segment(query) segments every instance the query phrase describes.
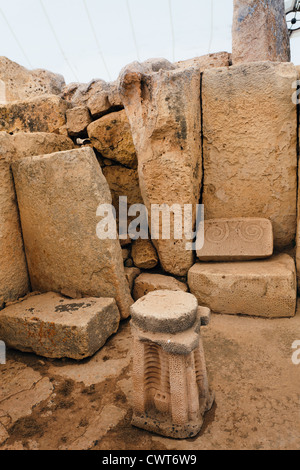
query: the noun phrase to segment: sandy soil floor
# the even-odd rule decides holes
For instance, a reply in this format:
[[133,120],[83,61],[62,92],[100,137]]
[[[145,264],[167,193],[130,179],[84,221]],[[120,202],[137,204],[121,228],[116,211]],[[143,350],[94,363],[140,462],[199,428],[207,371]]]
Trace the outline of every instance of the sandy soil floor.
[[118,334],[109,340],[105,347],[91,359],[82,362],[50,360],[9,350],[6,365],[0,365],[0,450],[15,449],[42,449],[153,450],[236,449],[300,449],[300,366],[292,363],[292,344],[300,338],[300,309],[294,319],[271,320],[213,315],[211,324],[202,330],[211,386],[217,395],[214,407],[206,416],[204,426],[199,436],[191,440],[177,441],[160,437],[132,427],[130,399],[131,393],[131,339],[129,322],[123,323]]

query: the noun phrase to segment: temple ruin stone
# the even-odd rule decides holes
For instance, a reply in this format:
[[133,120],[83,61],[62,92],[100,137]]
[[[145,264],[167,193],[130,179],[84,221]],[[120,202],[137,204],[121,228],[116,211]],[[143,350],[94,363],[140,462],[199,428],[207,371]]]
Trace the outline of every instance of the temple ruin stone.
[[67,120],[67,125],[66,123],[68,134],[73,137],[79,137],[87,135],[87,127],[92,121],[89,110],[86,106],[81,106],[69,109],[68,109],[66,114]]
[[235,218],[231,219],[219,219],[205,220],[204,225],[204,245],[202,249],[197,251],[197,256],[200,261],[222,261],[245,260],[264,258],[272,256],[273,252],[273,233],[272,224],[268,219],[250,218]]
[[105,343],[109,337],[117,331],[119,326],[120,316],[115,300],[107,298],[86,298],[78,300],[71,300],[53,292],[35,296],[10,306],[0,312],[0,338],[5,342],[7,346],[24,352],[34,353],[41,356],[53,358],[67,358],[82,360],[95,354]]
[[296,69],[292,64],[262,62],[216,69],[206,70],[203,74],[202,99],[203,106],[204,174],[203,202],[205,209],[205,219],[248,217],[258,217],[270,219],[273,226],[275,247],[281,249],[294,243],[296,230],[297,170],[297,106],[291,100],[292,86],[297,79]]
[[158,264],[159,260],[158,261],[158,256],[155,248],[151,241],[151,240],[138,239],[138,240],[133,241],[132,246],[132,250],[131,254],[135,266],[141,269],[151,269],[155,268]]
[[257,0],[234,0],[234,12],[232,32],[232,60],[234,65],[242,63],[263,61],[286,62],[290,62],[290,42],[285,13],[285,4],[284,0],[267,0],[263,1]]
[[132,317],[131,325],[133,338],[133,367],[132,371],[133,385],[133,414],[132,425],[168,437],[180,439],[190,438],[198,434],[203,424],[204,413],[210,409],[213,403],[213,395],[209,389],[204,352],[200,332],[201,320],[196,299],[193,295],[179,291],[175,292],[163,290],[150,293],[138,301],[131,307]]
[[95,230],[100,219],[95,215],[100,204],[111,204],[111,193],[92,149],[86,148],[23,159],[12,164],[20,212],[25,247],[32,289],[42,292],[60,292],[64,289],[70,289],[86,296],[115,298],[123,318],[127,318],[132,301],[124,271],[121,249],[118,239],[99,239]]
[[280,254],[266,260],[234,262],[197,263],[190,270],[188,274],[188,283],[191,293],[195,295],[200,305],[209,307],[213,312],[223,314],[238,314],[270,318],[291,317],[295,315],[297,294],[296,272],[294,260],[288,254]]
[[143,273],[135,280],[134,284],[133,297],[135,301],[146,295],[150,292],[160,290],[180,291],[187,292],[188,290],[187,285],[171,276],[167,276],[159,274],[151,273]]

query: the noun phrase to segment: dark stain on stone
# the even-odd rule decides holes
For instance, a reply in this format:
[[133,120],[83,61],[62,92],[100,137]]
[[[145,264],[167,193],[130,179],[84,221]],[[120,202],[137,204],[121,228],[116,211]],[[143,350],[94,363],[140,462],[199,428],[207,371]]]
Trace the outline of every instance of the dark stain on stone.
[[55,308],[55,313],[73,312],[86,308],[91,307],[91,304],[89,303],[72,303],[74,304],[70,304],[60,305]]

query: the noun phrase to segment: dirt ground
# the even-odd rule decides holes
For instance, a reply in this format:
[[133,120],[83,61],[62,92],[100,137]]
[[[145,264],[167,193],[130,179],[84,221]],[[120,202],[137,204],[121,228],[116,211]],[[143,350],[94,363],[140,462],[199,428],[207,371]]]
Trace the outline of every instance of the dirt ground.
[[294,319],[267,320],[245,317],[213,315],[211,324],[202,331],[211,386],[216,394],[216,400],[213,408],[206,416],[202,431],[197,438],[182,441],[163,438],[132,427],[130,399],[131,393],[131,339],[129,322],[124,322],[118,334],[111,338],[103,349],[92,358],[79,363],[69,360],[50,360],[9,350],[6,365],[0,365],[0,444],[0,450],[26,449],[35,450],[77,449],[108,450],[145,450],[272,449],[300,449],[300,367],[292,363],[292,344],[300,338],[300,309]]

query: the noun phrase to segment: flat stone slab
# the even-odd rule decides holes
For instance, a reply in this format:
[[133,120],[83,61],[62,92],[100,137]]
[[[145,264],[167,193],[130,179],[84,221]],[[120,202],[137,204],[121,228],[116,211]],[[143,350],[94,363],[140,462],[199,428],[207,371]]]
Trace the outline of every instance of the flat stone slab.
[[24,352],[32,352],[38,355],[53,358],[69,358],[80,360],[92,356],[103,346],[108,338],[118,330],[120,315],[115,300],[107,298],[85,298],[78,300],[67,299],[54,292],[35,296],[6,308],[0,312],[0,339],[5,342],[7,346]]
[[229,314],[240,314],[270,318],[281,317],[291,317],[295,315],[297,293],[295,264],[293,259],[287,254],[279,254],[267,260],[220,263],[197,263],[189,270],[188,281],[191,293],[195,295],[200,305],[208,306],[214,313]]
[[159,291],[151,292],[137,301],[131,308],[132,320],[135,325],[139,328],[146,331],[174,334],[184,331],[192,327],[195,323],[198,309],[198,302],[194,295],[180,291],[159,290]]
[[204,247],[196,252],[200,261],[222,261],[245,260],[264,258],[272,256],[273,252],[273,232],[271,220],[260,218],[233,218],[231,219],[218,219],[206,220],[204,223]]

